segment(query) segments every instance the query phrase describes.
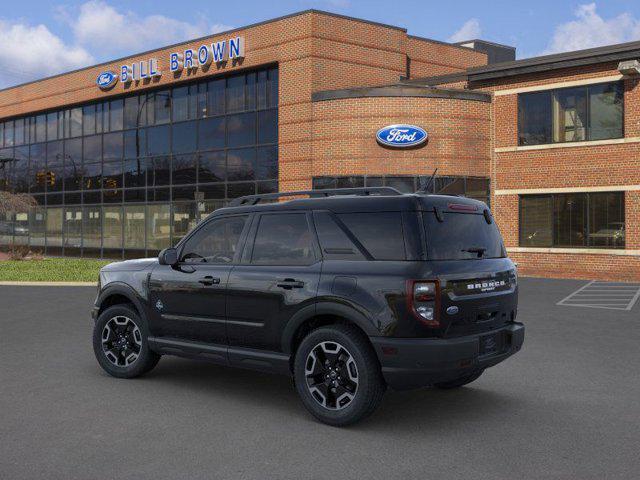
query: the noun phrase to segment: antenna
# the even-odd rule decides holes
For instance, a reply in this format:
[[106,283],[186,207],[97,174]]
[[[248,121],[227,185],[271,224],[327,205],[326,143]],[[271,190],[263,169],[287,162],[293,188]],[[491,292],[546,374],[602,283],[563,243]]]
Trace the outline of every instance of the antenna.
[[428,181],[425,185],[421,185],[421,186],[416,193],[422,193],[427,194],[429,193],[429,189],[433,181],[438,170],[438,168],[435,168],[434,172],[433,172]]

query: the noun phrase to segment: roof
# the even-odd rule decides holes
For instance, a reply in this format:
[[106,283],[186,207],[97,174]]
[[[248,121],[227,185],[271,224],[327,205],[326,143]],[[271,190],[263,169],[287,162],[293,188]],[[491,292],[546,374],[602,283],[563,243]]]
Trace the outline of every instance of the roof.
[[469,82],[501,78],[510,76],[548,71],[557,69],[573,67],[631,59],[640,57],[640,41],[631,42],[581,50],[548,55],[472,68],[466,70]]

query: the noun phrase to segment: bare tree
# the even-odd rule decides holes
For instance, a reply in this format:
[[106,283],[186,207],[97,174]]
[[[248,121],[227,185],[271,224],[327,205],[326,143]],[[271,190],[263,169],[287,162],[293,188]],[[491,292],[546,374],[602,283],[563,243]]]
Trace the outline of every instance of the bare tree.
[[18,193],[18,194],[5,191],[0,191],[0,215],[5,215],[9,213],[14,213],[27,212],[37,205],[37,203],[33,196],[28,194]]

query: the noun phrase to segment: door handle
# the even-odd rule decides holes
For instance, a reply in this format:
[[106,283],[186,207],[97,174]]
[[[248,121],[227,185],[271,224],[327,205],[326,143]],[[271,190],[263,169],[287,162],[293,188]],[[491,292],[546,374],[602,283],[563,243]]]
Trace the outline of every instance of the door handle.
[[278,281],[277,286],[284,289],[303,288],[304,286],[304,282],[289,278],[285,278],[284,280]]
[[215,278],[211,276],[206,276],[197,281],[205,286],[209,286],[216,285],[220,283],[220,278]]

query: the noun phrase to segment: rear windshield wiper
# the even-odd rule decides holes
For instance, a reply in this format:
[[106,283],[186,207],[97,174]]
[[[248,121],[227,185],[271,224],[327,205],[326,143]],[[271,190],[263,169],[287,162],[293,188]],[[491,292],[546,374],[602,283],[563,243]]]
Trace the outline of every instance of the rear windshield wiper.
[[485,251],[486,253],[487,248],[483,247],[470,247],[466,249],[462,249],[463,252],[476,253],[479,259],[480,258],[484,255]]

